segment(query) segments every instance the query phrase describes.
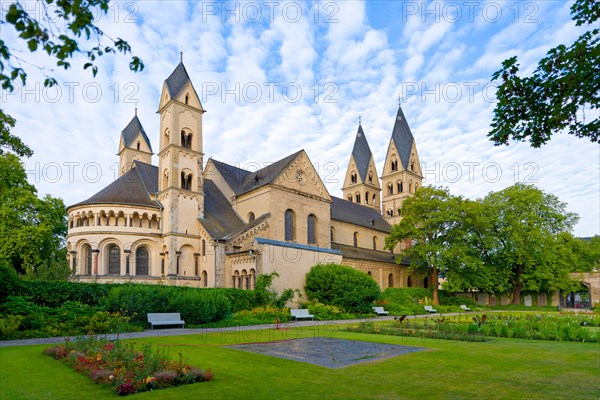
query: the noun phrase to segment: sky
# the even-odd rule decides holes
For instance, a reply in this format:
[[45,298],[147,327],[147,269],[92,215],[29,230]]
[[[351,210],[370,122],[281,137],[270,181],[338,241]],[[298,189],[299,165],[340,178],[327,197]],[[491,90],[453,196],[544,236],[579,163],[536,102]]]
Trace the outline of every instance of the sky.
[[[30,73],[25,87],[17,85],[14,92],[0,92],[2,108],[18,120],[13,132],[34,149],[34,155],[24,161],[30,182],[36,185],[39,193],[62,198],[68,206],[88,198],[118,177],[118,145],[121,132],[136,111],[157,153],[159,120],[156,113],[162,84],[180,61],[180,54],[207,113],[203,116],[204,162],[212,158],[253,171],[304,148],[331,194],[339,197],[360,117],[380,175],[399,102],[415,137],[426,185],[448,187],[453,194],[475,199],[518,182],[532,184],[567,203],[567,209],[581,216],[573,234],[584,237],[600,234],[600,145],[565,134],[556,134],[548,144],[536,150],[524,142],[497,147],[487,138],[495,104],[495,84],[490,78],[505,59],[517,55],[523,74],[534,72],[538,61],[554,46],[572,43],[587,27],[576,27],[570,16],[570,1],[469,1],[443,2],[401,1],[242,1],[216,2],[155,0],[136,2],[116,1],[95,20],[109,38],[124,37],[146,65],[142,73],[129,72],[127,55],[110,55],[99,58],[97,77],[82,68],[85,61],[80,55],[71,60],[74,67],[64,72],[43,54],[30,54],[6,27],[0,33]],[[30,13],[43,19],[46,14],[38,1],[22,2]],[[53,88],[43,88],[44,75],[54,76],[60,84]],[[582,118],[597,119],[599,110],[586,110]]]

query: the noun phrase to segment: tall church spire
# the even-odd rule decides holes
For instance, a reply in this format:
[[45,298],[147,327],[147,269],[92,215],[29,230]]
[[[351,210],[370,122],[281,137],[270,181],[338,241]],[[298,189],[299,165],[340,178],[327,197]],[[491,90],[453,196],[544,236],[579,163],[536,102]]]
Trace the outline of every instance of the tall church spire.
[[423,178],[420,166],[415,140],[404,114],[401,106],[399,105],[394,124],[382,175],[383,196],[382,207],[383,214],[390,224],[398,223],[401,218],[401,208],[403,200],[408,196],[412,196],[417,189],[421,186]]
[[167,275],[178,275],[179,259],[177,253],[181,254],[181,247],[187,243],[182,237],[191,232],[198,232],[198,219],[204,216],[203,146],[202,119],[204,109],[183,63],[181,61],[163,84],[159,108],[160,122],[159,182],[157,199],[164,207],[162,229],[164,237],[164,251],[168,256]]
[[122,175],[133,167],[135,161],[141,161],[148,164],[151,164],[152,148],[148,137],[137,115],[137,108],[134,116],[127,126],[125,127],[121,133],[118,152],[120,165],[119,172]]
[[359,124],[344,183],[342,190],[346,200],[372,207],[378,210],[380,209],[380,186],[373,156],[360,121]]

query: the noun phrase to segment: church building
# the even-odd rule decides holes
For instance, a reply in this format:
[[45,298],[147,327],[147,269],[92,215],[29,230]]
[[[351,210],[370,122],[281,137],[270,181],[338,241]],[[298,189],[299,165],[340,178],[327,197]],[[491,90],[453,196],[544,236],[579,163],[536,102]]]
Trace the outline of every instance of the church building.
[[73,279],[84,282],[125,282],[156,283],[184,286],[253,289],[258,274],[276,272],[280,275],[274,282],[274,289],[303,288],[306,273],[317,263],[341,263],[368,273],[382,288],[393,287],[427,286],[426,277],[409,273],[406,263],[395,263],[399,247],[393,252],[384,249],[385,237],[390,234],[391,224],[399,222],[402,201],[420,187],[423,179],[414,138],[400,106],[394,122],[381,180],[363,128],[359,123],[342,190],[343,199],[330,195],[305,151],[301,149],[258,171],[249,171],[211,158],[204,164],[202,119],[205,110],[182,62],[163,83],[158,110],[160,121],[158,166],[151,164],[152,146],[137,114],[121,133],[118,152],[120,177],[93,196],[67,208],[69,226],[67,242]]

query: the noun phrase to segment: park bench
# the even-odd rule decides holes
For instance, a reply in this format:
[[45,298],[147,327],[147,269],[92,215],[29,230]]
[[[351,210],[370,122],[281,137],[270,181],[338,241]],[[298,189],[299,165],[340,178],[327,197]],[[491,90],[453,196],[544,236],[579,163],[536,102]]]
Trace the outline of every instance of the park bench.
[[387,315],[390,313],[386,311],[385,311],[383,307],[372,307],[374,312],[379,316],[380,315]]
[[147,317],[148,323],[152,330],[154,326],[167,325],[181,325],[182,329],[185,323],[181,318],[180,313],[147,313]]
[[437,311],[435,308],[434,310],[432,306],[424,306],[424,309],[430,313],[436,313]]
[[460,308],[465,311],[472,311],[472,309],[471,309],[465,305],[460,305]]
[[313,315],[309,314],[309,313],[308,309],[290,309],[290,311],[292,319],[296,320],[301,319],[313,319],[314,317]]

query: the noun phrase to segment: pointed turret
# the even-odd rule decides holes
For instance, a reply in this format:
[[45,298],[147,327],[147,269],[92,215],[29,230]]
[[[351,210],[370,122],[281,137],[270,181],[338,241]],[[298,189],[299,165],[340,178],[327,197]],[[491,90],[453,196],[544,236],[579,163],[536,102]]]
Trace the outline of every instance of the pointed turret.
[[358,128],[346,175],[343,188],[344,199],[371,207],[380,210],[380,186],[373,156],[360,121]]
[[164,82],[159,106],[160,122],[159,180],[157,200],[164,206],[162,228],[168,275],[179,275],[181,272],[179,268],[180,263],[191,262],[179,258],[182,246],[194,246],[193,242],[183,238],[190,232],[197,232],[199,228],[198,218],[203,218],[204,212],[203,150],[202,118],[204,110],[182,60]]
[[151,164],[151,157],[153,153],[149,139],[137,115],[137,110],[135,116],[123,130],[121,134],[118,153],[120,160],[120,177],[132,168],[134,161],[141,161],[147,164]]
[[420,166],[415,140],[400,105],[399,105],[390,140],[382,177],[383,195],[382,211],[384,216],[390,224],[398,223],[401,218],[401,206],[404,199],[409,196],[413,195],[416,190],[421,186],[423,178]]

